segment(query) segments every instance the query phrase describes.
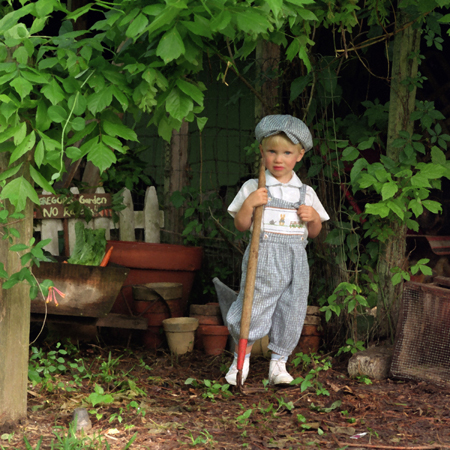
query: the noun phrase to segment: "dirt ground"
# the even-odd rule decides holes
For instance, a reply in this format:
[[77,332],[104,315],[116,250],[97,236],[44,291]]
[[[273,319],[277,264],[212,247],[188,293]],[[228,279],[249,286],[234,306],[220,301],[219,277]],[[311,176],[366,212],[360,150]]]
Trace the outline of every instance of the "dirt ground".
[[[423,449],[450,448],[450,391],[427,383],[396,380],[375,381],[371,384],[348,378],[345,361],[333,361],[332,369],[319,371],[317,381],[330,395],[317,395],[313,387],[301,392],[301,385],[284,387],[263,386],[267,376],[269,360],[261,356],[252,358],[251,369],[245,388],[260,388],[257,392],[222,394],[214,383],[225,384],[224,374],[233,357],[228,353],[210,358],[197,350],[176,359],[166,352],[87,345],[73,360],[80,364],[80,357],[92,375],[83,379],[71,393],[57,387],[51,392],[40,385],[29,386],[28,418],[16,432],[1,430],[0,449],[94,448],[99,449],[172,449],[187,448],[210,449],[301,449],[305,448],[334,449]],[[77,407],[83,407],[90,411],[92,429],[80,444],[69,446],[68,428]],[[98,384],[114,401],[109,404],[90,404],[88,398]],[[294,377],[305,377],[313,367],[294,366],[290,360],[287,366]],[[69,384],[74,375],[55,375],[55,381]],[[101,366],[104,361],[117,361],[113,364]]]

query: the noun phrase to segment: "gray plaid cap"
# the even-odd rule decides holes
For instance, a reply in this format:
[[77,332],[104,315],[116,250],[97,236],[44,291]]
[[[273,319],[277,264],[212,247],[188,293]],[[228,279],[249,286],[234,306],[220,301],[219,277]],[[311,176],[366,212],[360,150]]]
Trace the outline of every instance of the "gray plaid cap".
[[313,146],[312,136],[308,128],[304,122],[290,115],[270,115],[263,118],[256,127],[255,132],[256,138],[260,143],[264,138],[284,132],[294,144],[301,144],[306,151],[309,151]]

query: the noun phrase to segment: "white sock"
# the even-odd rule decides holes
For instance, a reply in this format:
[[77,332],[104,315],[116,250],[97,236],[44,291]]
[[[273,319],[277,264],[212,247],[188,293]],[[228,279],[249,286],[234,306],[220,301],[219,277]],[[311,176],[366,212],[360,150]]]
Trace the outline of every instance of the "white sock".
[[271,357],[271,361],[278,361],[285,362],[285,364],[288,360],[288,356],[284,356],[277,354],[272,353]]
[[[251,353],[249,353],[245,355],[245,359],[250,359]],[[237,353],[235,351],[234,353],[234,358],[237,359],[238,357]]]

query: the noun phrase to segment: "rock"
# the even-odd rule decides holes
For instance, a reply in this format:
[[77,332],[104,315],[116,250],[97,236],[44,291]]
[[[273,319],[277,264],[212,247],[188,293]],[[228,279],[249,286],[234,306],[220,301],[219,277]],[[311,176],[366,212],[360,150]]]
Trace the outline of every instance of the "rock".
[[351,377],[363,376],[367,376],[372,379],[378,380],[382,380],[388,377],[393,356],[393,346],[384,346],[382,347],[373,347],[361,352],[354,354],[350,359],[348,365],[348,372]]
[[83,431],[87,432],[92,429],[92,424],[90,419],[89,418],[88,411],[84,408],[77,408],[74,410],[73,417],[73,421],[74,427],[76,424],[76,428],[75,431],[78,432]]

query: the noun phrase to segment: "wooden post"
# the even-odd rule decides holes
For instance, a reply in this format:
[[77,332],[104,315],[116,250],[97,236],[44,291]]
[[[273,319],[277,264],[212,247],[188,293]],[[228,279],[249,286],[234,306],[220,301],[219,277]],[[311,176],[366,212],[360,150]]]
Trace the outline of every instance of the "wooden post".
[[119,213],[119,226],[120,240],[125,241],[135,241],[135,230],[134,207],[131,192],[126,188],[123,193],[124,204],[126,205],[126,209],[125,209]]
[[144,206],[144,236],[145,242],[154,243],[160,243],[160,224],[159,205],[156,190],[153,186],[147,188],[145,197]]
[[[397,162],[402,149],[392,145],[399,135],[400,131],[405,130],[412,134],[414,125],[409,116],[415,110],[416,86],[410,91],[408,80],[416,78],[418,67],[418,57],[410,57],[419,53],[421,31],[420,27],[406,26],[412,20],[405,12],[399,11],[398,18],[396,25],[397,29],[405,28],[395,36],[393,51],[393,60],[391,80],[390,102],[387,147],[386,156]],[[391,281],[392,275],[391,269],[397,266],[403,268],[406,261],[405,253],[406,249],[406,236],[407,226],[394,220],[392,224],[393,234],[381,247],[380,256],[378,264],[379,286],[379,294],[377,311],[378,321],[381,328],[381,335],[390,335],[393,339],[398,316],[400,301],[402,295],[403,283],[393,286]]]
[[[93,219],[93,228],[96,229],[104,228],[105,230],[105,236],[108,241],[110,238],[111,219],[107,217],[96,217],[94,218]],[[103,187],[100,187],[96,189],[95,193],[102,194],[106,193]]]
[[183,218],[184,212],[183,208],[176,209],[170,202],[171,195],[176,191],[181,191],[183,187],[187,185],[188,145],[188,135],[189,127],[188,122],[183,121],[180,131],[173,131],[170,144],[166,150],[164,193],[165,213],[166,223],[165,228],[171,233],[166,236],[170,242],[176,244],[182,244],[182,239],[181,234],[184,228],[183,223]]

